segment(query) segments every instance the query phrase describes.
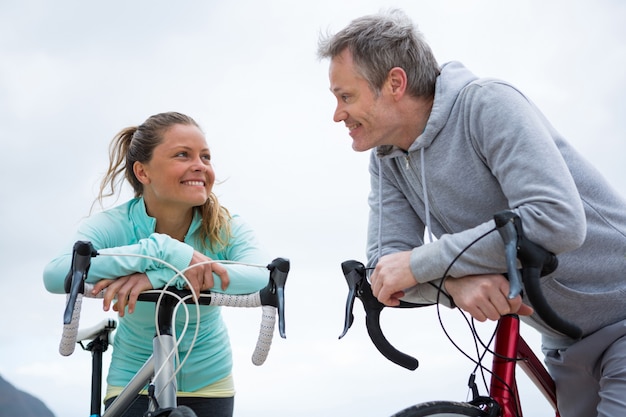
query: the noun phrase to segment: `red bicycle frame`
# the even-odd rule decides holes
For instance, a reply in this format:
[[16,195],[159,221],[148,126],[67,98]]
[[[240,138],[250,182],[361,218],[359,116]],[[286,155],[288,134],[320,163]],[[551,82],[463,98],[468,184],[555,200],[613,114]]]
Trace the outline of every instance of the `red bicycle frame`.
[[555,385],[553,380],[541,362],[520,335],[519,331],[520,327],[519,317],[515,315],[508,315],[500,318],[496,331],[490,391],[490,395],[502,408],[502,417],[521,417],[522,413],[515,373],[517,364],[521,368],[542,393],[555,410],[555,416],[560,417],[557,404]]

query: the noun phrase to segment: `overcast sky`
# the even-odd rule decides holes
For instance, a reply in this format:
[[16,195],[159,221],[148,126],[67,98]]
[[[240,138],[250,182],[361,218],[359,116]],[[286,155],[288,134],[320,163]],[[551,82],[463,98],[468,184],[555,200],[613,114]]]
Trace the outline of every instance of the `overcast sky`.
[[[42,269],[71,236],[81,218],[87,215],[106,165],[108,141],[123,127],[138,124],[154,113],[175,110],[194,116],[206,132],[218,178],[224,182],[215,189],[225,205],[251,223],[272,255],[291,258],[292,268],[287,285],[287,340],[275,339],[267,364],[256,368],[250,361],[261,311],[226,311],[235,355],[236,416],[384,416],[417,402],[435,399],[465,400],[472,364],[453,349],[438,325],[435,308],[383,312],[383,329],[398,348],[418,357],[422,366],[412,373],[385,360],[368,340],[360,301],[355,306],[355,324],[340,342],[346,289],[339,263],[348,259],[364,260],[368,189],[367,154],[353,152],[346,128],[333,123],[334,99],[328,89],[328,63],[316,60],[316,48],[319,31],[338,31],[353,18],[393,6],[402,8],[419,24],[440,63],[459,59],[477,75],[503,78],[515,84],[539,105],[556,127],[626,196],[626,111],[626,3],[620,0],[574,1],[418,0],[210,1],[113,0],[108,2],[23,0],[1,0],[0,5],[0,138],[5,157],[0,167],[2,197],[0,204],[0,263],[4,270],[4,288],[0,295],[0,374],[19,388],[40,397],[59,417],[84,417],[89,412],[90,354],[78,351],[66,359],[58,354],[64,296],[48,294],[42,285]],[[444,322],[461,344],[470,339],[457,313],[446,311]],[[86,304],[82,322],[90,326],[105,317],[97,300]],[[527,393],[527,412],[541,409],[535,392]],[[537,334],[527,328],[528,338],[538,348]]]

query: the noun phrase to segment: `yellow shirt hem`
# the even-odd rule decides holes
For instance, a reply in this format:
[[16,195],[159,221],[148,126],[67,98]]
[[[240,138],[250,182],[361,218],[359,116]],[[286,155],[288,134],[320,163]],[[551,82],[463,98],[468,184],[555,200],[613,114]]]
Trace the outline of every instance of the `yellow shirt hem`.
[[[226,398],[233,397],[235,394],[234,383],[232,374],[224,378],[199,389],[199,390],[193,392],[177,391],[177,397],[190,397],[213,398]],[[105,401],[109,400],[110,398],[117,397],[125,387],[114,386],[108,385],[104,400]],[[147,395],[147,390],[145,389],[139,392],[140,395]]]

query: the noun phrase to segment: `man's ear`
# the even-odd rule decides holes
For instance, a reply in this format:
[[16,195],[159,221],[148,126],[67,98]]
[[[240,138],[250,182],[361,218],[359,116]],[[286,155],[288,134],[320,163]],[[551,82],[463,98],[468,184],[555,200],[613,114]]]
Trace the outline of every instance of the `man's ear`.
[[407,88],[407,77],[406,73],[402,68],[398,67],[393,67],[389,72],[387,81],[391,90],[392,95],[394,95],[397,99],[403,96]]
[[142,162],[135,161],[133,165],[133,172],[135,176],[138,180],[141,183],[145,185],[150,183],[150,180],[146,171],[145,166]]

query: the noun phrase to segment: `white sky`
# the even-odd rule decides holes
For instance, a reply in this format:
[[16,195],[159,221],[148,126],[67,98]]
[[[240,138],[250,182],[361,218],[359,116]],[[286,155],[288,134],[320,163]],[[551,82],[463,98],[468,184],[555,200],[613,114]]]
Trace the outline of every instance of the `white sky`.
[[[626,4],[620,0],[580,1],[419,0],[213,1],[86,1],[3,0],[0,4],[0,138],[5,157],[0,167],[2,197],[0,204],[0,264],[4,269],[4,290],[0,295],[0,374],[21,389],[40,397],[59,417],[83,417],[89,412],[90,355],[81,351],[66,359],[58,354],[64,297],[45,292],[40,271],[70,237],[79,220],[88,213],[100,177],[106,168],[108,140],[123,127],[138,124],[153,113],[175,110],[191,115],[204,127],[219,177],[226,181],[216,189],[225,205],[251,222],[273,255],[291,258],[292,268],[287,285],[287,340],[276,339],[267,364],[254,368],[250,360],[261,311],[226,311],[235,355],[236,416],[384,416],[417,402],[435,399],[465,400],[467,377],[473,366],[444,339],[433,309],[383,311],[383,329],[398,348],[418,357],[422,366],[412,373],[385,360],[368,340],[360,301],[355,306],[356,321],[345,339],[337,340],[342,328],[346,287],[339,265],[346,259],[363,259],[368,195],[367,154],[353,153],[345,127],[332,123],[334,99],[328,90],[327,64],[316,59],[318,32],[339,30],[353,18],[392,6],[402,7],[419,24],[440,62],[459,59],[478,75],[510,80],[535,101],[562,133],[601,170],[620,192],[626,196],[624,174],[626,98]],[[456,314],[446,314],[446,324],[462,344],[469,339]],[[83,315],[83,323],[90,326],[105,317],[98,302],[92,301]],[[528,391],[527,413],[542,409],[536,393]],[[530,342],[538,347],[536,333],[527,331]]]

